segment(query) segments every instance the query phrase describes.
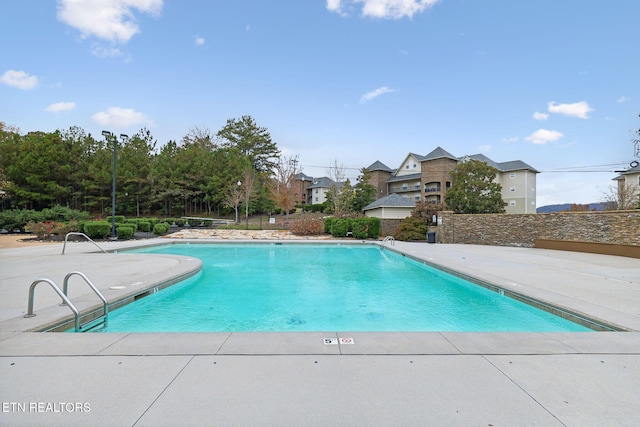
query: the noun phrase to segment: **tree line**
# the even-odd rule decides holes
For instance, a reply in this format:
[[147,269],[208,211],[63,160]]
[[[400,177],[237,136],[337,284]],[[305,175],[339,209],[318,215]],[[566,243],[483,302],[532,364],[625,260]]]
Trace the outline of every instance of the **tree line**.
[[113,151],[115,143],[117,156],[117,197],[116,210],[118,214],[129,215],[159,214],[169,216],[218,215],[246,203],[246,212],[269,212],[277,208],[272,192],[273,171],[285,159],[267,130],[259,126],[251,116],[243,116],[238,119],[229,119],[223,128],[215,133],[203,128],[193,128],[178,142],[172,140],[160,147],[150,131],[145,128],[126,138],[95,137],[78,126],[52,132],[30,132],[23,135],[17,130],[0,122],[0,200],[2,209],[31,209],[40,210],[58,205],[99,214],[109,213],[111,206]]

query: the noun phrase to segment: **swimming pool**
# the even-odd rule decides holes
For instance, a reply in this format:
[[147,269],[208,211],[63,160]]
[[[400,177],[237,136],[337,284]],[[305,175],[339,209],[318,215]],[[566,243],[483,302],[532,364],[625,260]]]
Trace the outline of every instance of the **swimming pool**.
[[177,332],[362,331],[586,331],[590,329],[375,245],[293,244],[172,244],[135,250],[134,253],[173,254],[199,258],[203,263],[202,271],[191,278],[127,305],[110,313],[108,325],[102,332]]

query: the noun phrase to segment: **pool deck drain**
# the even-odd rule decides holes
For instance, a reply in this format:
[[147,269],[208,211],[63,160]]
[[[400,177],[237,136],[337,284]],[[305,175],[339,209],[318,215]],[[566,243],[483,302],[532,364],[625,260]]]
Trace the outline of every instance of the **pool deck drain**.
[[[91,253],[95,249],[84,243],[73,243],[61,257],[61,244],[0,250],[0,394],[2,398],[1,425],[266,425],[638,425],[640,415],[640,332],[532,333],[389,333],[334,331],[299,333],[205,333],[67,334],[23,332],[48,313],[60,316],[59,298],[49,289],[37,288],[35,298],[36,319],[21,319],[26,310],[28,286],[35,280],[46,276],[60,283],[67,272],[78,270],[85,272],[106,294],[151,288],[158,282],[196,266],[189,261],[166,256],[145,258]],[[393,249],[520,293],[633,331],[640,331],[640,259],[533,249],[396,242]],[[80,410],[46,411],[48,404],[63,403]],[[72,299],[90,298],[89,290],[73,286]],[[107,250],[128,248],[141,242],[105,243]]]

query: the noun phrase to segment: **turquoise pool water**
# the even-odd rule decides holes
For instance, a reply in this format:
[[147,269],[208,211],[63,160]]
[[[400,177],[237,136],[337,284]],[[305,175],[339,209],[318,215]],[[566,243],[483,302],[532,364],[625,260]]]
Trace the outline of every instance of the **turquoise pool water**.
[[204,268],[196,276],[134,302],[109,314],[109,327],[102,332],[187,332],[210,331],[238,332],[255,331],[572,331],[589,331],[582,326],[389,251],[375,246],[348,245],[270,244],[173,244],[136,250],[136,253],[185,255],[202,259]]

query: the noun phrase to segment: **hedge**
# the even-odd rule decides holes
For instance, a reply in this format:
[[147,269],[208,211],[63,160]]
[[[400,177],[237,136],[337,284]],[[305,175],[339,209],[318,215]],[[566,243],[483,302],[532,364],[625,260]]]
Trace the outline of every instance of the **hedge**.
[[134,224],[125,224],[127,225],[122,225],[116,228],[116,231],[118,239],[127,240],[133,237],[135,232],[135,230],[133,226],[132,225]]
[[153,228],[153,233],[156,235],[162,235],[166,234],[170,227],[169,223],[164,222],[160,222],[156,224],[155,224]]
[[111,224],[105,221],[91,221],[86,223],[85,224],[84,229],[84,233],[89,237],[93,239],[103,239],[109,235],[111,230]]
[[332,217],[326,217],[328,218],[324,218],[324,232],[327,234],[331,234],[331,230],[333,226],[333,225],[337,219],[338,218]]

